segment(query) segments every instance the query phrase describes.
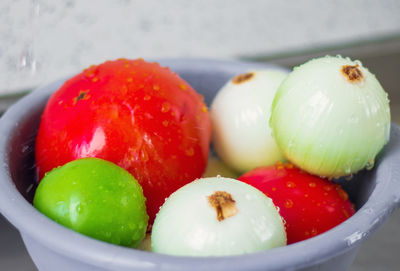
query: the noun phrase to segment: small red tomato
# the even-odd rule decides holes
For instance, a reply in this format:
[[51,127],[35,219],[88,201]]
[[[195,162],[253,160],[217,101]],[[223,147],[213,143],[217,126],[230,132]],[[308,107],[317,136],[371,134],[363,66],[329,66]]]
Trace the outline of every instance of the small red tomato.
[[257,168],[239,177],[240,180],[257,188],[271,198],[276,206],[279,207],[279,212],[286,222],[287,240],[289,244],[304,240],[324,232],[336,226],[354,214],[355,210],[353,204],[349,201],[347,193],[342,189],[340,185],[307,173],[299,169],[288,163],[284,165],[279,163],[274,166]]
[[114,61],[109,61],[96,66],[92,66],[68,80],[50,98],[43,113],[36,141],[36,162],[40,179],[50,170],[75,159],[87,157],[98,157],[112,162],[128,170],[142,185],[147,200],[146,204],[151,223],[166,198],[178,188],[202,175],[206,167],[211,135],[211,126],[208,112],[201,96],[195,92],[191,86],[170,70],[155,63],[150,63],[141,59],[135,60],[119,59]]

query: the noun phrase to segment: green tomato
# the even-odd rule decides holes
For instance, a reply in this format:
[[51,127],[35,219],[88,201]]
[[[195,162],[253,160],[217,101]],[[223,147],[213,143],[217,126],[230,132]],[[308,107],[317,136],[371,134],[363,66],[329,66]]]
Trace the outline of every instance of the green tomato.
[[145,198],[141,187],[135,178],[125,170],[110,162],[96,158],[82,158],[68,163],[49,172],[41,181],[36,191],[33,203],[35,208],[56,222],[78,232],[94,238],[118,245],[136,247],[145,236],[148,219],[145,204]]

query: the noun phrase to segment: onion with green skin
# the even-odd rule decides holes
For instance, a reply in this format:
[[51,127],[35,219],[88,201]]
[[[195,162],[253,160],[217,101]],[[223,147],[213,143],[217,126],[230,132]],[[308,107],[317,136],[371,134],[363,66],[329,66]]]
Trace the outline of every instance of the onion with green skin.
[[285,159],[271,134],[269,122],[271,107],[274,96],[280,84],[287,75],[287,71],[277,70],[258,70],[238,75],[224,85],[219,91],[214,99],[210,108],[210,115],[213,126],[213,145],[215,150],[218,155],[228,166],[237,171],[242,173],[250,170],[256,167],[271,165],[279,161],[283,162]]
[[286,234],[282,219],[271,199],[265,196],[262,192],[247,184],[233,179],[220,177],[199,179],[179,189],[168,198],[157,215],[153,225],[151,239],[153,252],[184,256],[219,256],[234,255],[257,252],[271,248],[286,245]]
[[338,177],[350,175],[366,168],[372,168],[376,156],[387,142],[389,138],[390,126],[390,116],[389,101],[386,93],[374,75],[358,61],[352,61],[347,58],[326,56],[322,58],[312,60],[294,69],[291,73],[280,85],[273,102],[270,123],[274,137],[287,159],[302,169],[312,174],[327,177]]

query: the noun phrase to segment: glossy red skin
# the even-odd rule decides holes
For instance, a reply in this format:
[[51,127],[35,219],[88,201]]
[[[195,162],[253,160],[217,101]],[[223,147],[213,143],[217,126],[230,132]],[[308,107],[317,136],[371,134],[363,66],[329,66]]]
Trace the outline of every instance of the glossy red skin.
[[289,164],[278,164],[274,166],[257,168],[239,177],[240,180],[257,188],[273,200],[285,222],[288,244],[293,243],[307,239],[322,233],[334,227],[344,221],[355,213],[354,205],[349,201],[347,193],[342,189],[340,185],[318,177],[309,174]]
[[201,96],[188,84],[176,74],[156,63],[150,63],[141,59],[135,60],[120,59],[113,61],[108,61],[97,66],[92,66],[65,82],[63,86],[51,96],[43,113],[36,141],[36,162],[40,180],[45,173],[56,167],[76,159],[86,157],[96,157],[108,160],[128,170],[142,185],[147,201],[147,210],[151,223],[166,197],[185,184],[201,176],[206,168],[211,137],[211,125],[208,112]]

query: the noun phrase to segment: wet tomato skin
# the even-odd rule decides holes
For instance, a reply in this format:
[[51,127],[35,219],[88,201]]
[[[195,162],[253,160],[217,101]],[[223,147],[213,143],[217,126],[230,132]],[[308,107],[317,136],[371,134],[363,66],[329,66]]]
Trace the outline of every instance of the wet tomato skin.
[[295,167],[291,164],[278,164],[273,166],[257,168],[239,177],[240,180],[257,188],[273,200],[285,222],[286,231],[289,244],[304,240],[322,233],[332,228],[341,223],[354,214],[355,210],[353,205],[348,198],[348,194],[342,189],[340,185],[324,179],[309,174]]
[[183,185],[201,176],[206,166],[211,136],[211,125],[207,109],[202,97],[194,91],[192,87],[168,68],[139,59],[135,60],[119,59],[88,68],[65,82],[50,98],[43,112],[36,141],[36,162],[40,180],[49,170],[73,160],[86,157],[96,157],[110,161],[128,170],[140,183],[147,199],[147,209],[151,222],[166,197]]

